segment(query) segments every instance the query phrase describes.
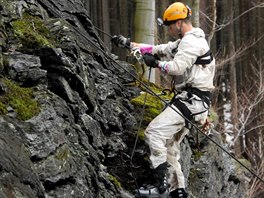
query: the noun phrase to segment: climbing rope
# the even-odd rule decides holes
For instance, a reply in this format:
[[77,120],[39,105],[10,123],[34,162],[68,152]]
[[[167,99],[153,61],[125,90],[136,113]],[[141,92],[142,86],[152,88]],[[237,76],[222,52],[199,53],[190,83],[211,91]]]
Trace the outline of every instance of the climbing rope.
[[149,92],[156,97],[165,104],[165,105],[173,110],[188,122],[193,127],[200,133],[202,134],[212,142],[216,145],[223,151],[247,170],[253,175],[257,178],[262,182],[264,183],[264,180],[261,178],[253,171],[245,165],[230,153],[227,150],[214,140],[208,135],[206,134],[200,129],[194,123],[188,119],[183,115],[169,103],[166,101],[153,91],[143,82],[134,74],[133,74],[119,63],[115,60],[102,49],[88,37],[78,29],[74,26],[72,26],[72,27],[86,39],[95,47],[104,54],[105,54],[105,56],[119,67],[120,68],[118,68],[113,64],[113,68],[114,66],[116,69],[121,69],[128,73],[130,75],[136,80],[141,83],[142,86]]
[[[139,192],[139,187],[137,183],[136,178],[133,173],[134,172],[133,169],[133,159],[135,152],[138,141],[140,129],[141,129],[143,118],[144,120],[145,106],[146,108],[147,94],[149,93],[145,92],[144,100],[142,109],[141,110],[141,114],[139,123],[137,132],[133,148],[130,158],[130,167],[131,173],[135,183],[136,187],[137,187],[138,195],[140,195],[140,197],[142,197],[140,191]],[[147,80],[148,84],[150,82],[151,72],[151,66],[149,69],[148,82]]]
[[[139,123],[136,137],[132,152],[130,159],[131,163],[132,163],[132,162],[136,148],[136,147],[138,140],[138,136],[139,136],[138,134],[140,131],[142,124],[142,122],[144,118],[145,109],[146,105],[147,96],[148,92],[145,92],[144,100],[143,105],[141,112],[141,114]],[[150,82],[151,72],[151,67],[149,68],[148,83]]]
[[113,36],[106,32],[95,26],[94,27],[95,29],[104,34],[110,37],[111,38],[113,38]]

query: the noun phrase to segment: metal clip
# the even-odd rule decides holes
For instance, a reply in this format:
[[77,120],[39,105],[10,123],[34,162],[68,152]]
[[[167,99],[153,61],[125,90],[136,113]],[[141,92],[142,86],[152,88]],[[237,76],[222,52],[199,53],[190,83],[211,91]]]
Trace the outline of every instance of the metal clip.
[[141,53],[139,49],[137,49],[133,51],[133,55],[134,55],[138,62],[143,63],[144,63],[142,54]]

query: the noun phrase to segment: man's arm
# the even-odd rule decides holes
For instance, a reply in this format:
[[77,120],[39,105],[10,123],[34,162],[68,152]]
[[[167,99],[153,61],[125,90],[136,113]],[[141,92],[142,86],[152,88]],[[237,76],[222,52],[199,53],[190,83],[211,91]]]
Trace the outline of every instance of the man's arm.
[[189,43],[182,41],[179,45],[177,53],[175,55],[173,60],[169,61],[159,61],[158,66],[161,70],[171,75],[181,75],[188,69],[186,68],[191,68],[194,63],[199,55],[200,55],[200,51],[199,49],[194,47]]

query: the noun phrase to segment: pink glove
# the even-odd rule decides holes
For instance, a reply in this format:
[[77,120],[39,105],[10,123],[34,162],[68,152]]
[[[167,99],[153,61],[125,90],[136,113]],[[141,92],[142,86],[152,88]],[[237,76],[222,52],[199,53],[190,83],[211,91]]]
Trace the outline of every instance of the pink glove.
[[138,49],[139,49],[142,55],[144,55],[146,53],[152,53],[153,45],[145,44],[141,43],[137,43],[133,42],[132,45],[132,51]]
[[144,44],[140,44],[140,48],[139,46],[140,51],[143,55],[147,53],[152,53],[153,45]]

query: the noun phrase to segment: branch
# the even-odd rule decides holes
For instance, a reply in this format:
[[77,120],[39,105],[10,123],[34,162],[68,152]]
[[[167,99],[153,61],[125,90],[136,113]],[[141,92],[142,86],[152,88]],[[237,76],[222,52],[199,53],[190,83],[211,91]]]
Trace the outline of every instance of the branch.
[[216,24],[217,26],[218,24],[216,22],[217,17],[216,12],[216,0],[212,0],[214,1],[211,1],[212,8],[211,9],[212,19],[203,12],[201,10],[200,13],[204,16],[205,16],[206,19],[212,23],[212,25],[211,27],[208,23],[208,25],[210,28],[211,29],[208,35],[208,42],[210,47],[210,43],[214,35],[215,31]]
[[244,135],[254,130],[264,127],[264,124],[260,124],[262,125],[259,125],[248,130],[241,135],[240,136]]
[[[241,102],[244,104],[240,104],[241,109],[240,118],[238,119],[240,123],[240,127],[239,128],[235,126],[235,129],[237,132],[233,142],[237,141],[238,137],[242,135],[244,135],[256,129],[258,129],[264,127],[264,124],[259,125],[252,128],[246,131],[245,130],[247,124],[248,126],[250,122],[252,122],[251,118],[254,110],[264,99],[264,89],[263,74],[264,74],[262,66],[263,64],[262,62],[255,59],[258,67],[257,68],[252,65],[251,65],[253,72],[257,75],[253,77],[255,82],[257,80],[256,86],[258,87],[257,91],[254,91],[255,86],[251,86],[249,90],[246,92],[242,93],[243,98]],[[253,94],[255,95],[250,95]]]
[[219,25],[217,26],[215,32],[216,30],[216,32],[221,30],[228,26],[229,25],[233,23],[241,17],[251,11],[257,8],[261,8],[264,7],[264,3],[259,3],[261,4],[258,4],[245,11],[236,17],[232,20],[228,20],[230,21],[224,24]]
[[246,46],[248,47],[242,48],[242,47],[239,49],[233,54],[229,57],[224,59],[225,60],[221,62],[216,65],[217,68],[221,67],[227,64],[233,60],[242,56],[243,53],[252,47],[256,44],[262,39],[264,38],[264,35],[261,36],[256,40],[250,44],[248,45]]

